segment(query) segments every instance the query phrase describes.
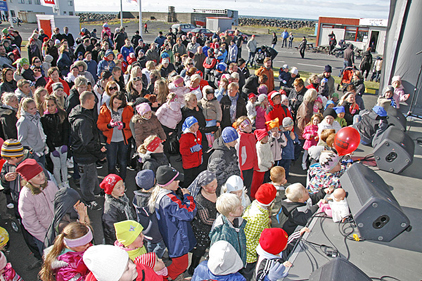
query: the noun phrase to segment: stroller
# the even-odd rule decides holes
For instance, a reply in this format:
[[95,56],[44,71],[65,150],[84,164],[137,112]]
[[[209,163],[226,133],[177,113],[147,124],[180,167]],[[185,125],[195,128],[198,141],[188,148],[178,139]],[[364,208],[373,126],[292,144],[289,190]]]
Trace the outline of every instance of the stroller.
[[[341,81],[339,85],[338,84],[337,89],[338,91],[342,90],[343,92],[349,84],[350,84],[353,77],[354,71],[358,70],[355,68],[357,67],[350,67],[350,66],[345,68],[342,74]],[[340,90],[340,85],[342,87]]]
[[255,64],[260,67],[261,66],[263,65],[264,60],[266,57],[270,57],[273,62],[274,58],[278,55],[278,52],[274,49],[270,47],[263,45],[265,46],[258,47],[255,54],[254,59]]

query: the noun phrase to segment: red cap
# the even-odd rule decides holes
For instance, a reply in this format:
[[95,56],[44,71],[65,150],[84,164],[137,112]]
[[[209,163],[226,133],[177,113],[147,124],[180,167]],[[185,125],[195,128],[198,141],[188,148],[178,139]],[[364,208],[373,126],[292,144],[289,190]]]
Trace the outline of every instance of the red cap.
[[255,195],[255,199],[260,203],[264,205],[268,205],[275,199],[277,191],[275,187],[271,184],[269,183],[265,183],[267,184],[262,184],[258,189]]
[[255,136],[259,142],[260,141],[261,141],[264,137],[268,135],[268,134],[266,129],[258,129],[254,131]]
[[288,240],[288,236],[286,232],[282,229],[280,228],[267,228],[262,231],[259,241],[259,244],[263,250],[270,254],[277,255],[281,253],[286,247]]
[[147,146],[146,149],[150,152],[154,152],[162,141],[161,140],[159,137],[155,137]]
[[280,88],[279,93],[282,95],[286,95],[287,97],[287,94],[285,90],[281,89]]
[[248,95],[248,99],[250,99],[254,97],[255,97],[257,96],[253,93],[251,93]]
[[30,180],[41,172],[43,172],[43,168],[39,165],[35,159],[27,159],[23,161],[23,162],[19,164],[16,170],[22,177],[24,180],[28,181]]
[[122,179],[121,177],[115,174],[108,174],[103,180],[100,185],[101,188],[104,189],[105,193],[110,195],[112,192],[117,182],[121,181]]

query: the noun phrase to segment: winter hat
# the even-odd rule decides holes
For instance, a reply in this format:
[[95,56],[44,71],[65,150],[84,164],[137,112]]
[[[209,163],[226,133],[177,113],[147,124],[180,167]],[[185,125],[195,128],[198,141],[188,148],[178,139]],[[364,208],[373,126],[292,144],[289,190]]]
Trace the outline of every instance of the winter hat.
[[277,192],[277,191],[273,184],[267,183],[263,184],[258,188],[258,189],[255,195],[255,199],[260,203],[263,205],[268,205],[272,203],[276,196]]
[[292,67],[290,71],[291,74],[293,74],[297,75],[298,73],[298,69],[296,67]]
[[7,264],[7,260],[6,257],[3,252],[0,251],[0,271],[4,269],[5,268]]
[[325,72],[331,73],[332,71],[332,67],[330,65],[326,65],[324,69],[324,73]]
[[245,59],[241,58],[239,58],[238,61],[238,65],[239,67],[245,63],[246,62]]
[[258,99],[258,103],[262,103],[263,101],[267,99],[267,94],[261,94],[259,95],[257,101]]
[[154,138],[146,147],[147,151],[152,152],[154,152],[158,147],[161,142],[162,144],[162,141],[158,136]]
[[22,144],[21,143],[21,142],[16,139],[9,139],[5,141],[4,142],[1,148],[1,156],[4,157],[22,157],[24,153],[23,152],[24,149]]
[[344,106],[339,106],[332,108],[335,110],[336,114],[345,113],[345,109]]
[[110,195],[112,192],[115,186],[119,181],[123,181],[123,179],[119,176],[115,174],[108,174],[103,180],[100,185],[101,188],[104,189],[105,193]]
[[401,77],[399,76],[394,76],[392,79],[392,83],[396,81],[402,82],[401,81]]
[[387,116],[387,112],[386,111],[383,107],[377,105],[372,108],[372,109],[377,115],[381,117],[385,117]]
[[260,85],[258,88],[258,90],[257,90],[259,95],[264,94],[267,96],[268,94],[268,88],[267,86],[263,84],[264,85]]
[[170,166],[161,166],[157,168],[156,174],[157,184],[162,187],[168,186],[170,184],[174,181],[176,180],[183,181],[184,179],[184,175],[179,173],[177,170]]
[[282,122],[284,128],[291,126],[295,125],[294,124],[294,122],[292,118],[290,117],[285,117]]
[[206,99],[207,94],[211,94],[210,93],[214,94],[214,90],[211,86],[207,85],[205,86],[204,86],[202,90],[203,95],[204,96],[202,97]]
[[232,127],[227,127],[223,129],[222,134],[222,138],[224,143],[229,143],[234,141],[238,139],[238,134],[236,130]]
[[55,82],[57,83],[53,83],[52,86],[52,90],[55,91],[59,89],[64,89],[64,88],[61,82]]
[[40,173],[43,172],[43,168],[39,165],[35,159],[27,159],[20,163],[16,169],[16,172],[18,172],[26,182],[30,180]]
[[148,169],[144,170],[142,170],[138,172],[135,178],[136,185],[140,188],[144,189],[145,190],[149,190],[154,186],[155,176],[153,171]]
[[241,177],[237,175],[233,175],[229,177],[224,185],[223,184],[223,189],[225,189],[225,192],[229,193],[235,191],[242,190],[244,187],[244,183]]
[[334,97],[339,98],[339,94],[337,93],[333,93],[332,95],[333,99]]
[[271,100],[277,96],[277,95],[281,95],[282,94],[276,91],[273,91],[269,93],[269,95],[271,99]]
[[107,22],[106,24],[105,22],[103,25],[104,28],[107,28],[108,26]]
[[[0,227],[0,247],[4,246],[8,243],[9,239],[9,235],[6,229],[2,227]],[[1,267],[0,269],[1,271]]]
[[337,115],[335,110],[331,108],[326,108],[323,114],[324,119],[327,116],[332,116],[335,120],[337,117]]
[[187,117],[183,123],[182,127],[182,131],[185,132],[191,128],[195,123],[198,123],[198,120],[194,117],[192,116],[188,116],[190,117]]
[[284,69],[288,68],[287,69],[290,67],[286,64],[285,64],[281,67]]
[[394,87],[390,85],[389,85],[385,87],[384,92],[385,93],[389,91],[393,92],[394,94]]
[[88,248],[83,256],[83,260],[88,269],[90,270],[97,280],[106,281],[115,281],[119,280],[125,271],[128,263],[129,257],[128,253],[124,250],[118,247],[110,245],[96,245]]
[[268,129],[270,130],[277,127],[278,129],[279,125],[279,121],[278,117],[274,119],[266,122],[264,123],[266,124]]
[[288,97],[286,95],[282,95],[281,101],[284,102],[282,101],[288,100]]
[[264,251],[273,255],[278,255],[286,248],[288,240],[288,236],[286,232],[281,228],[268,228],[263,230],[259,239],[259,245]]
[[223,63],[219,63],[216,68],[217,68],[218,71],[224,72],[227,68],[227,64]]
[[322,169],[328,172],[334,168],[338,163],[340,159],[340,157],[333,151],[326,150],[326,151],[321,152],[319,159],[319,163],[320,163]]
[[147,266],[153,269],[156,263],[156,256],[155,252],[151,252],[149,253],[143,254],[140,256],[139,256],[134,260],[135,264],[142,264]]
[[260,141],[266,136],[268,136],[268,133],[266,129],[258,129],[254,131],[255,137],[256,137],[258,141]]
[[126,221],[121,221],[114,224],[115,231],[117,240],[126,247],[127,247],[132,244],[139,235],[143,230],[143,226],[137,222],[132,220],[124,220]]
[[149,104],[147,103],[142,103],[138,105],[137,104],[136,109],[137,113],[142,116],[147,113],[151,111],[151,108]]
[[169,58],[170,57],[168,53],[167,52],[163,52],[161,55],[161,58],[165,59],[163,58]]
[[328,100],[326,104],[325,109],[327,109],[327,107],[331,104],[335,105],[335,104],[332,100]]
[[248,96],[248,99],[254,98],[255,97],[256,99],[256,95],[254,93],[250,93]]
[[109,49],[109,51],[108,49],[105,53],[105,57],[106,57],[111,54],[112,54],[114,58],[114,52],[113,51]]
[[239,255],[232,245],[226,241],[221,240],[214,243],[211,247],[209,251],[208,269],[215,275],[227,275],[235,273],[239,271],[243,267],[243,263]]
[[54,42],[56,46],[57,45],[60,44],[60,40],[58,39],[57,38]]

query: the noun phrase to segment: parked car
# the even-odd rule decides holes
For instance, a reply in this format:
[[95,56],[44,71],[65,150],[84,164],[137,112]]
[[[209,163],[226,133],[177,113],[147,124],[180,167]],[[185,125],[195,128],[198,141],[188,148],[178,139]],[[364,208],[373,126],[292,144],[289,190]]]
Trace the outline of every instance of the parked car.
[[[245,34],[239,31],[238,31],[240,36],[242,36],[244,42],[247,42],[248,38],[248,35]],[[234,35],[235,30],[227,30],[229,37],[230,35],[233,39]]]
[[176,33],[178,30],[180,25],[182,31],[186,32],[186,33],[196,28],[197,27],[192,24],[188,23],[184,23],[180,24],[173,24],[171,27],[174,33]]
[[192,34],[192,36],[197,36],[198,32],[199,34],[203,34],[207,37],[211,37],[214,33],[211,30],[204,28],[196,28],[192,30],[187,33],[187,35]]

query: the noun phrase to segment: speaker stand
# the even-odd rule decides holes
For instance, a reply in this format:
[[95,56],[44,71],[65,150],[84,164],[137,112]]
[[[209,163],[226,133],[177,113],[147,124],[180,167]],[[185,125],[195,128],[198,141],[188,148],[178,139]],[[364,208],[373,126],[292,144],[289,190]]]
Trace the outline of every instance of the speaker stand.
[[[414,108],[415,104],[418,100],[419,95],[420,91],[418,91],[418,86],[421,75],[422,69],[422,64],[421,64],[418,75],[416,83],[414,89],[412,99],[409,110],[405,117],[414,117],[422,120],[422,116],[414,114],[413,115],[412,109]],[[418,52],[415,54],[418,55],[422,53],[422,50]]]

